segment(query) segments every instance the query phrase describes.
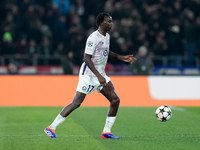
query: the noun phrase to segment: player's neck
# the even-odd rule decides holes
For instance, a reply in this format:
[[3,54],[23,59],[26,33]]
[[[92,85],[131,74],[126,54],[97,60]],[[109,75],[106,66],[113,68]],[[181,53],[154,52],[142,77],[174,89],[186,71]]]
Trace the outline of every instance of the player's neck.
[[98,32],[104,36],[106,36],[106,31],[105,31],[100,28],[98,28]]

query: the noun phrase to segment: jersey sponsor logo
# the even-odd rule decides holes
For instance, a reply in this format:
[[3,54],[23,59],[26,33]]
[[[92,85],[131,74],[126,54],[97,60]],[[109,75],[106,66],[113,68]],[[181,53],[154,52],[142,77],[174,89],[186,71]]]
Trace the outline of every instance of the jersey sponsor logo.
[[87,45],[90,47],[94,46],[93,45],[93,42],[89,41],[88,41]]
[[108,50],[104,50],[103,53],[104,56],[108,56]]

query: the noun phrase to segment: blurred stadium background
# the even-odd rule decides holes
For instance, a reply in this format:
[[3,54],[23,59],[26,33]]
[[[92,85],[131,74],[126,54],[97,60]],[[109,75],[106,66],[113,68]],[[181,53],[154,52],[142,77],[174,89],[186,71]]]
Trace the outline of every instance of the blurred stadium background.
[[113,18],[114,25],[111,33],[111,50],[123,55],[128,54],[134,54],[139,60],[131,66],[120,61],[110,59],[106,69],[109,75],[200,75],[200,6],[200,0],[106,0],[0,0],[0,74],[72,74],[77,75],[81,64],[87,36],[96,29],[95,20],[95,16],[102,11],[108,12]]

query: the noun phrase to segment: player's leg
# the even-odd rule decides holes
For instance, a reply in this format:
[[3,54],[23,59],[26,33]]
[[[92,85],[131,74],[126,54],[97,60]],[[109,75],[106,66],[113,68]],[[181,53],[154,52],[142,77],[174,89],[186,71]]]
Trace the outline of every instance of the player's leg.
[[85,98],[86,94],[82,93],[77,91],[73,100],[70,104],[64,107],[60,114],[61,116],[66,117],[74,110],[79,107]]
[[112,117],[116,116],[120,102],[120,100],[117,94],[111,81],[109,81],[107,85],[103,87],[103,88],[100,92],[109,100],[110,104],[109,110],[108,112],[108,116],[114,116]]
[[101,137],[106,139],[107,138],[119,139],[121,138],[114,135],[111,133],[111,129],[115,121],[117,112],[119,107],[120,100],[117,94],[111,81],[109,81],[107,85],[104,87],[103,88],[100,92],[109,100],[110,104],[110,105],[107,116],[105,125],[103,131],[101,135]]
[[77,91],[73,100],[71,103],[63,108],[60,114],[57,115],[57,116],[51,124],[52,125],[47,126],[44,131],[50,138],[56,138],[55,130],[57,127],[58,126],[65,121],[66,117],[74,110],[80,106],[84,99],[86,95],[86,94],[81,93]]

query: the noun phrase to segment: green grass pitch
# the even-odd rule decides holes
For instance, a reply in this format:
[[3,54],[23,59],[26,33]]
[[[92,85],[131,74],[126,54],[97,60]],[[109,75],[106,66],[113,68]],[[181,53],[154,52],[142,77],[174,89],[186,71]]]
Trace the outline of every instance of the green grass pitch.
[[120,107],[118,112],[116,121],[111,131],[118,136],[122,136],[122,139],[115,140],[111,139],[101,139],[100,135],[104,126],[108,108],[104,107],[81,107],[76,110],[66,119],[64,123],[59,126],[56,131],[57,137],[56,139],[49,138],[43,131],[46,126],[50,124],[59,112],[61,111],[62,107],[0,107],[0,150],[103,150],[170,150],[200,150],[200,107],[172,107],[172,118],[167,122],[160,122],[156,119],[155,114],[156,107]]

